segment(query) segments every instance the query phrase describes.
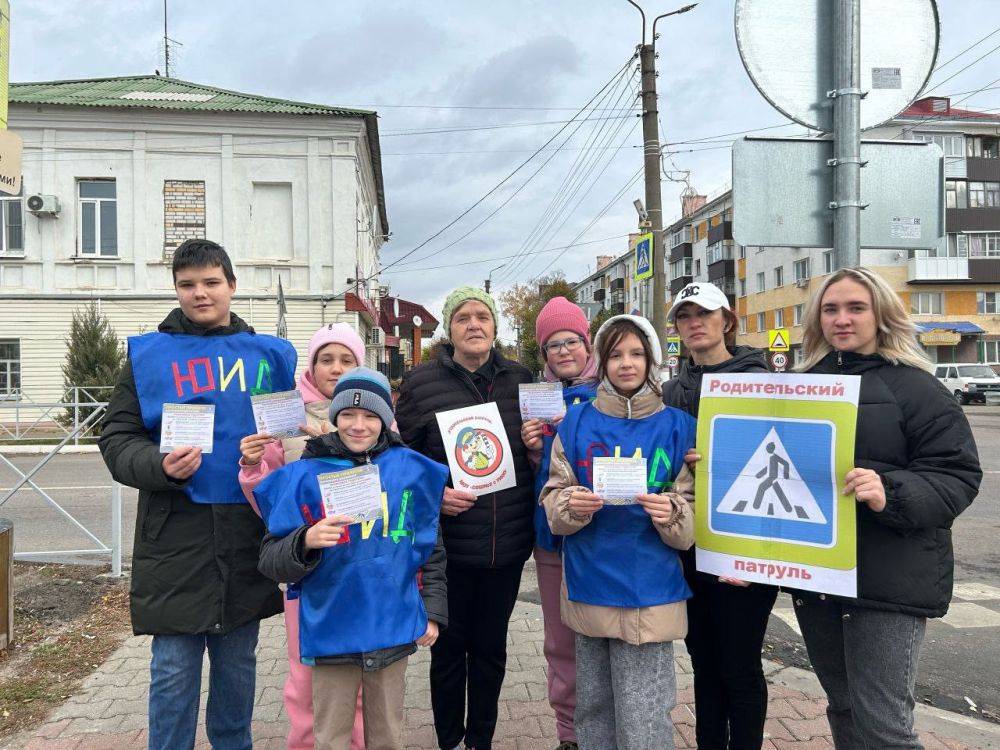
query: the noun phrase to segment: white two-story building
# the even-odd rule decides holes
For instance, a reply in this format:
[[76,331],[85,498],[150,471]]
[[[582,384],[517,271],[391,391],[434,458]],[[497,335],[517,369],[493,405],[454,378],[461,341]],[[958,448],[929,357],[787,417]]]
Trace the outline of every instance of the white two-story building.
[[[388,234],[376,113],[255,96],[156,76],[137,77],[13,84],[10,89],[9,127],[24,139],[22,195],[0,199],[0,398],[39,402],[59,400],[63,393],[62,367],[71,317],[80,306],[95,301],[122,337],[154,329],[174,304],[170,265],[173,251],[184,239],[205,237],[222,243],[232,256],[238,284],[235,311],[262,333],[276,332],[278,280],[284,292],[288,337],[302,353],[311,334],[321,323],[348,321],[365,337],[378,322],[370,290],[377,289],[378,253]],[[368,364],[375,367],[383,356],[380,337],[370,336]]]

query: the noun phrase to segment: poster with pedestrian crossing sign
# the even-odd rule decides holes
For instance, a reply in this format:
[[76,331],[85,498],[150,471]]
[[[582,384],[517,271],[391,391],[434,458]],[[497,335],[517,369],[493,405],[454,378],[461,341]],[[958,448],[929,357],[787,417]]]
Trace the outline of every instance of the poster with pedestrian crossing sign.
[[702,458],[696,468],[696,564],[699,571],[730,578],[856,597],[856,502],[853,495],[843,496],[844,477],[853,467],[859,376],[756,374],[707,375],[703,377],[696,447]]

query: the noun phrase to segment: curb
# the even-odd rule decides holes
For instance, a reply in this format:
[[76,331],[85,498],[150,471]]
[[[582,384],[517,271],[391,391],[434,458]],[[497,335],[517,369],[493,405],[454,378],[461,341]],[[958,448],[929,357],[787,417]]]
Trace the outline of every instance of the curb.
[[[7,455],[35,455],[48,454],[54,449],[56,444],[39,444],[37,445],[4,445],[0,446],[0,454]],[[78,454],[95,453],[99,452],[99,447],[95,444],[90,445],[66,445],[58,452],[61,454]]]
[[[993,748],[1000,748],[1000,725],[928,705],[917,703],[914,711],[916,728],[920,731],[929,731],[941,736],[956,740],[964,744],[986,749]],[[789,688],[817,698],[826,698],[825,693],[814,673],[797,667],[785,666],[775,661],[763,660],[767,683]]]

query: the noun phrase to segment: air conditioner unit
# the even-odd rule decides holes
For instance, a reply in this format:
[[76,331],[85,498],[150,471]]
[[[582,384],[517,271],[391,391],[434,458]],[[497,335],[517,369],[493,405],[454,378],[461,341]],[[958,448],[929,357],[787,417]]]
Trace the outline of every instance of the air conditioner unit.
[[808,278],[802,278],[804,279],[799,279],[795,281],[796,286],[800,288],[804,288],[808,286],[809,280]]
[[60,206],[58,198],[53,195],[48,195],[36,194],[28,197],[26,201],[28,210],[37,215],[54,215],[58,214],[60,210]]
[[374,346],[380,346],[384,344],[384,333],[381,328],[375,327],[370,330],[368,337],[368,344]]

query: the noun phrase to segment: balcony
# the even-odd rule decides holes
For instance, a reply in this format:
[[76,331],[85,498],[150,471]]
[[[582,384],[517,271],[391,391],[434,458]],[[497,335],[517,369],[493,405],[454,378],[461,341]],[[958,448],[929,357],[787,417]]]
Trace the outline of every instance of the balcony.
[[623,290],[625,286],[625,278],[618,278],[611,281],[610,286],[611,291],[616,291]]
[[730,259],[723,259],[708,265],[708,274],[710,279],[729,277],[730,279],[735,277],[735,261]]
[[996,158],[972,157],[966,158],[967,172],[967,178],[971,181],[1000,181],[1000,159]]
[[708,245],[712,245],[721,241],[733,239],[732,228],[732,221],[724,221],[708,229]]
[[678,294],[687,284],[691,283],[693,277],[690,275],[685,275],[674,278],[670,283],[670,291],[672,296]]
[[968,258],[948,257],[931,257],[927,258],[915,258],[908,260],[907,283],[936,281],[945,282],[970,281],[969,270],[969,262]]
[[946,226],[948,232],[979,231],[997,231],[1000,227],[1000,208],[988,207],[984,208],[946,208]]
[[593,296],[593,300],[596,302],[603,302],[606,296],[606,292],[604,288],[598,289],[594,291]]
[[669,255],[669,264],[683,259],[692,257],[692,242],[684,242],[671,248]]

